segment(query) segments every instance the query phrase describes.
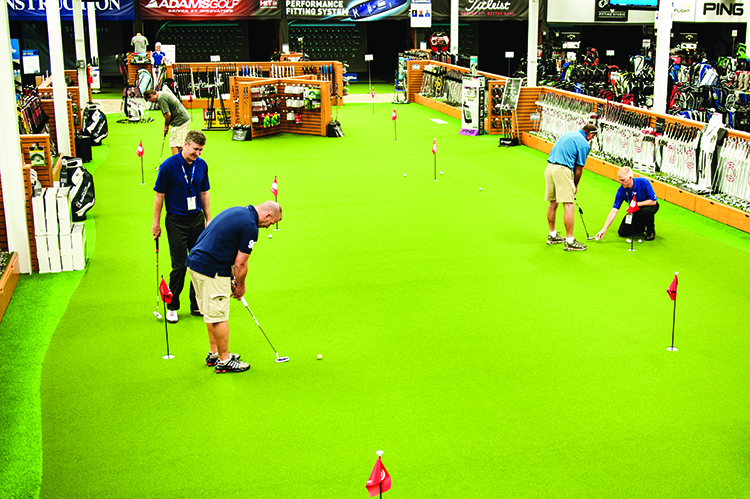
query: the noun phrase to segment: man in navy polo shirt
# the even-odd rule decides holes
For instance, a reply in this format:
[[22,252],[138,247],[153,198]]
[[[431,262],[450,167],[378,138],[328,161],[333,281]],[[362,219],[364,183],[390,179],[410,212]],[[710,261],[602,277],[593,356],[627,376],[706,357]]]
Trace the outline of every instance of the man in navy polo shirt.
[[196,292],[198,303],[208,330],[210,348],[206,361],[207,365],[214,366],[216,373],[241,372],[248,370],[251,365],[240,361],[240,354],[229,354],[229,330],[228,321],[230,296],[240,301],[246,292],[245,280],[248,270],[247,261],[258,239],[258,227],[267,228],[281,220],[282,212],[280,205],[273,201],[266,201],[256,206],[234,207],[226,209],[217,215],[201,234],[187,259],[191,280]]
[[[166,320],[172,324],[178,321],[177,311],[180,307],[180,294],[184,286],[186,269],[185,260],[206,225],[211,219],[210,210],[209,181],[206,162],[199,157],[203,150],[207,138],[201,131],[191,131],[187,134],[182,151],[164,161],[160,167],[154,190],[156,191],[153,214],[152,233],[155,240],[161,233],[160,223],[162,208],[166,205],[165,227],[167,231],[172,267],[169,282],[169,287],[174,296],[168,307]],[[190,290],[191,314],[200,315],[194,289],[191,283]]]
[[[564,251],[585,251],[588,247],[574,239],[574,203],[578,185],[588,155],[590,151],[590,142],[597,132],[596,126],[592,124],[586,124],[583,129],[564,133],[555,143],[548,158],[548,165],[545,171],[545,200],[549,202],[547,213],[549,232],[547,240],[548,245],[564,243]],[[560,237],[556,230],[556,212],[560,202],[564,205],[564,224],[566,232],[566,238]]]
[[645,240],[650,241],[655,239],[654,217],[659,208],[658,201],[651,184],[647,179],[640,177],[634,178],[631,168],[623,167],[618,170],[618,180],[621,184],[617,191],[614,204],[601,231],[595,235],[596,240],[602,240],[623,202],[630,205],[634,198],[638,209],[624,217],[618,230],[619,236],[623,237],[636,236],[645,233]]

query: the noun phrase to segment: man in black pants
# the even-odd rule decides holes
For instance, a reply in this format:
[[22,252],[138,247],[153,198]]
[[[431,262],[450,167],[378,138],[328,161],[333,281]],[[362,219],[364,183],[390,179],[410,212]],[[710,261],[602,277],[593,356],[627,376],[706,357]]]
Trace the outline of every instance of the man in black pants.
[[618,236],[623,237],[637,237],[645,232],[645,240],[650,241],[655,239],[654,217],[659,208],[657,198],[649,181],[641,177],[634,178],[632,170],[628,167],[623,167],[618,170],[618,180],[621,185],[617,191],[614,204],[601,231],[595,235],[595,240],[602,240],[607,230],[614,220],[623,202],[628,203],[628,213],[623,219],[618,230]]
[[[209,181],[206,162],[199,157],[203,150],[207,138],[201,131],[189,131],[181,151],[164,161],[160,167],[154,189],[156,193],[153,213],[152,234],[155,240],[161,233],[160,223],[162,208],[166,204],[166,213],[165,221],[172,265],[169,282],[169,286],[174,296],[168,307],[166,320],[172,324],[178,321],[177,311],[180,307],[179,297],[184,285],[186,270],[185,264],[187,256],[205,227],[211,220],[210,210]],[[190,284],[191,315],[201,315],[196,300],[194,287]]]

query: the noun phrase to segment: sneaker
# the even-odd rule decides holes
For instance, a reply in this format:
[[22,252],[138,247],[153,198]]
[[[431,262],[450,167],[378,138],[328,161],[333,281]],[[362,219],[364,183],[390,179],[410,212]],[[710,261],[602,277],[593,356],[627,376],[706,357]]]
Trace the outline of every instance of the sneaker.
[[215,373],[240,372],[247,371],[251,366],[247,363],[241,362],[238,360],[231,357],[226,363],[217,362],[215,366]]
[[174,324],[178,322],[178,318],[177,311],[175,310],[167,310],[167,312],[166,319],[168,323]]
[[[212,367],[216,365],[218,361],[218,354],[211,354],[210,351],[206,358],[206,361],[207,365]],[[240,354],[238,354],[230,353],[230,358],[233,360],[239,360],[240,358]]]
[[587,246],[581,243],[574,239],[572,243],[567,243],[569,242],[565,241],[564,248],[565,251],[585,251],[587,248]]
[[653,229],[649,232],[647,232],[644,238],[647,241],[653,241],[655,238],[655,232]]
[[548,234],[547,240],[547,244],[550,245],[559,244],[565,242],[565,238],[561,237],[559,233],[555,236],[552,236]]
[[190,312],[192,316],[198,316],[202,317],[204,315],[199,311],[201,310],[196,309],[195,310],[191,310],[191,312]]

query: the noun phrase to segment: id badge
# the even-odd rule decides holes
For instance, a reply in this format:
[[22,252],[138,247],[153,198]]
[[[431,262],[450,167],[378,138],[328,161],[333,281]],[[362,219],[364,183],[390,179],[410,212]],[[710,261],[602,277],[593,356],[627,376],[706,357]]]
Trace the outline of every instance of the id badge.
[[631,224],[632,222],[632,214],[627,214],[625,218],[625,223],[627,224]]
[[197,197],[193,196],[187,198],[187,210],[192,211],[196,210],[196,198]]

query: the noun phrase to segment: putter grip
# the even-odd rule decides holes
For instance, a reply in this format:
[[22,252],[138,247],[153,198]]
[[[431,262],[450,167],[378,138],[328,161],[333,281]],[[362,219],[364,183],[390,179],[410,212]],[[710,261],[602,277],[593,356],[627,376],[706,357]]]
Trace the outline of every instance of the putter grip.
[[241,297],[241,301],[243,305],[243,306],[248,307],[248,304],[244,297],[245,296]]

